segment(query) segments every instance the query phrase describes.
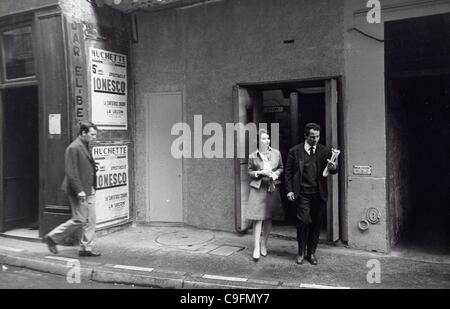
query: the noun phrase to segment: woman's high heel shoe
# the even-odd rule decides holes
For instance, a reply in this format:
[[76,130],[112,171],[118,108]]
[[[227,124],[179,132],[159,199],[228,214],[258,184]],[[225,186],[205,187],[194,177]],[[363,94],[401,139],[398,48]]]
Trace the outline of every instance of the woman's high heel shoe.
[[260,256],[260,252],[259,248],[255,248],[253,254],[253,259],[256,263],[259,260]]
[[261,256],[265,257],[266,255],[267,257],[267,247],[265,246],[261,245],[261,251],[260,249]]

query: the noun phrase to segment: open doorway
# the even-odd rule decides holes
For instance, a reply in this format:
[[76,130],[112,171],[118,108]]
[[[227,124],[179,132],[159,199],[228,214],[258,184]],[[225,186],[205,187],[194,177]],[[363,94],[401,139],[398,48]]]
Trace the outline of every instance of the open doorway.
[[[320,125],[322,130],[319,142],[326,145],[326,134],[323,133],[327,130],[325,119],[325,86],[319,86],[317,87],[308,87],[298,88],[291,92],[287,89],[270,90],[262,91],[262,122],[267,124],[276,123],[280,124],[280,145],[279,149],[281,153],[284,165],[286,164],[289,150],[294,146],[304,141],[303,127],[310,122],[314,122]],[[296,215],[293,207],[286,197],[285,186],[280,186],[280,193],[282,197],[283,211],[274,219],[274,230],[281,234],[292,234],[293,230],[285,227],[290,227],[295,225],[295,221]],[[321,239],[326,239],[327,232],[326,215],[323,219],[321,233]],[[292,121],[297,121],[297,124],[293,124]]]
[[38,221],[39,213],[39,176],[38,127],[38,94],[37,87],[19,87],[2,90],[0,121],[2,128],[2,150],[3,154],[2,173],[3,186],[1,232],[5,232],[18,229],[32,231],[37,234],[39,227]]
[[448,52],[450,45],[448,38],[450,34],[450,13],[402,20],[386,23],[385,30],[387,105],[388,162],[389,188],[389,207],[391,215],[391,242],[397,249],[435,254],[450,254],[450,167],[450,56]]
[[395,136],[391,141],[391,160],[395,160],[397,166],[392,168],[396,183],[395,187],[397,198],[395,206],[397,217],[396,225],[398,228],[396,237],[399,244],[408,247],[414,247],[430,251],[442,250],[450,253],[450,193],[450,142],[450,75],[442,76],[433,76],[398,79],[391,84],[391,91],[396,93],[396,99],[391,102],[391,117],[394,124]]
[[[337,109],[338,98],[337,93],[337,80],[316,80],[260,84],[251,84],[239,85],[237,98],[239,107],[239,115],[234,116],[242,123],[267,124],[270,130],[270,124],[275,123],[279,124],[279,143],[278,148],[281,153],[284,165],[286,164],[289,149],[304,141],[303,129],[306,124],[310,122],[318,123],[322,129],[319,143],[329,146],[338,147],[337,121],[338,116]],[[322,241],[335,241],[339,239],[339,195],[337,178],[335,181],[329,180],[329,200],[326,214],[323,218],[321,236]],[[287,199],[284,184],[280,188],[282,203],[282,209],[274,218],[273,233],[291,238],[296,236],[295,223],[295,210]],[[237,216],[241,216],[237,229],[242,230],[250,227],[250,222],[246,223],[243,215],[248,195],[247,159],[240,159],[240,170],[237,174],[240,178],[239,198],[236,199],[238,209]]]

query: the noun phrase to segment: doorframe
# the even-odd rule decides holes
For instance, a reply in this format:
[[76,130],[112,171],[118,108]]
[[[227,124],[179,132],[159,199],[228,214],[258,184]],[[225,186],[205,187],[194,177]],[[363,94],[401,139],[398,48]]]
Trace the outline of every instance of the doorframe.
[[[242,221],[241,192],[241,182],[240,171],[241,159],[235,156],[234,161],[234,166],[235,194],[234,198],[235,202],[235,230],[238,232],[245,232],[240,228],[243,226]],[[240,107],[239,102],[239,84],[237,84],[232,87],[232,105],[233,123],[239,123],[239,111]],[[235,135],[233,139],[234,141],[234,154],[238,153],[237,152],[237,143],[239,143],[239,136]]]
[[[4,175],[3,166],[4,160],[3,156],[4,156],[3,152],[4,152],[3,142],[4,140],[3,136],[4,128],[4,107],[3,92],[1,88],[0,91],[0,232],[4,231],[5,210],[4,191]],[[1,65],[1,60],[0,63]]]
[[[38,109],[40,105],[39,93],[38,70],[37,62],[36,45],[37,41],[36,36],[36,29],[34,21],[34,17],[32,12],[21,12],[17,14],[19,15],[7,16],[0,18],[0,233],[3,232],[6,226],[5,221],[5,214],[4,175],[4,146],[4,134],[5,130],[4,125],[4,102],[3,97],[4,91],[13,88],[28,87],[32,86],[37,88],[38,94]],[[19,28],[25,26],[31,27],[32,35],[32,47],[34,59],[33,65],[34,63],[35,74],[32,76],[8,80],[6,78],[6,73],[3,60],[4,54],[4,48],[2,35],[3,31]],[[40,196],[40,182],[38,185],[38,196]],[[39,225],[40,223],[40,214],[39,212],[38,217]],[[40,157],[40,146],[39,148],[38,155]],[[40,213],[40,204],[38,207]],[[41,120],[38,117],[38,122]]]
[[[338,123],[339,125],[338,109],[339,111],[339,94],[338,79],[329,79],[325,81],[325,121],[327,129],[325,133],[328,144],[340,148]],[[338,174],[337,180],[332,177],[328,184],[327,222],[327,239],[332,242],[334,242],[340,239],[340,211],[339,207],[340,199],[340,194],[339,187],[340,179]]]
[[[237,156],[242,138],[246,139],[247,132],[246,131],[242,137],[240,130],[234,136],[234,152],[235,156],[234,160],[235,180],[235,230],[240,233],[243,233],[252,227],[248,220],[243,220],[242,211],[242,186],[241,179],[242,165],[247,165],[248,158],[240,158]],[[248,119],[247,109],[254,104],[250,101],[250,106],[243,106],[239,104],[240,100],[240,89],[246,89],[250,99],[250,96],[253,100],[255,98],[251,96],[252,91],[238,85],[233,86],[232,102],[234,123],[242,123],[239,118],[242,117]],[[248,156],[250,149],[246,144],[243,152]],[[255,111],[252,109],[253,121],[255,117]],[[239,111],[245,107],[245,111],[243,114]]]
[[[277,84],[281,88],[290,84],[305,82],[323,81],[326,87],[327,82],[335,80],[337,93],[336,98],[336,112],[331,115],[336,118],[337,123],[333,126],[326,117],[325,121],[330,130],[336,129],[336,132],[330,132],[338,141],[336,147],[341,148],[342,155],[340,156],[338,168],[339,172],[337,176],[337,187],[334,191],[339,195],[333,199],[338,203],[338,213],[336,217],[327,218],[327,241],[332,242],[337,240],[348,241],[348,235],[347,231],[348,223],[346,197],[346,188],[345,181],[347,177],[347,155],[345,150],[346,138],[344,122],[346,105],[345,104],[343,90],[343,77],[339,75],[337,76],[313,77],[312,78],[287,80],[256,82],[238,82],[232,88],[233,121],[239,124],[239,88],[244,88],[267,85],[268,84]],[[240,159],[235,157],[234,161],[235,173],[235,229],[239,232],[245,232],[239,228],[242,226],[241,214],[241,194]],[[330,109],[327,97],[327,93],[325,91],[325,107],[326,111]],[[337,227],[333,227],[333,222],[337,220]],[[235,138],[235,149],[239,141]],[[331,210],[331,214],[333,217],[333,211]],[[327,206],[327,214],[328,212],[328,204]]]

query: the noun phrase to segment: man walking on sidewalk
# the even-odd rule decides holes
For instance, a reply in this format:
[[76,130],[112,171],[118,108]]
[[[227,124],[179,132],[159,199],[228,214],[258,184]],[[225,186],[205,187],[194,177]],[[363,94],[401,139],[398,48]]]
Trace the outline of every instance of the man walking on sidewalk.
[[305,142],[298,145],[290,149],[285,170],[286,189],[288,200],[295,203],[296,208],[297,224],[298,255],[296,259],[297,264],[303,264],[305,259],[314,265],[318,264],[315,254],[319,239],[323,213],[325,212],[328,197],[327,178],[323,176],[324,169],[328,166],[330,174],[337,174],[337,164],[330,160],[332,153],[330,149],[318,143],[321,129],[319,125],[314,123],[310,123],[305,126]]
[[51,253],[58,254],[56,245],[62,243],[66,237],[82,229],[82,236],[80,246],[79,256],[90,257],[100,256],[102,254],[92,251],[91,246],[94,237],[96,221],[95,204],[96,168],[89,148],[89,144],[96,139],[97,132],[97,128],[92,122],[81,122],[80,127],[79,136],[68,146],[65,152],[65,176],[61,188],[67,194],[72,210],[72,218],[54,229],[43,238]]

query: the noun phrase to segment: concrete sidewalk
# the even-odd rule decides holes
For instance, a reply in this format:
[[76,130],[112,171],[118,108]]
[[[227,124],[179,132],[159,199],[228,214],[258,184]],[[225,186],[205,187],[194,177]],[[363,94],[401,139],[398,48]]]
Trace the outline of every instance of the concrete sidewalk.
[[[450,288],[450,256],[427,258],[407,256],[397,253],[386,255],[324,245],[320,245],[317,254],[320,265],[314,266],[309,264],[299,265],[295,264],[296,242],[285,238],[270,237],[268,247],[268,256],[254,262],[252,258],[252,234],[242,235],[231,233],[197,229],[188,227],[151,227],[139,226],[129,228],[97,238],[95,248],[103,253],[101,258],[78,258],[78,247],[68,247],[58,246],[59,254],[53,255],[49,253],[45,244],[8,238],[0,237],[0,264],[23,267],[65,276],[79,261],[81,266],[81,279],[86,280],[165,288],[255,288],[266,289],[289,288]],[[369,283],[367,279],[368,273],[373,267],[366,264],[374,259],[380,262],[381,283]]]

